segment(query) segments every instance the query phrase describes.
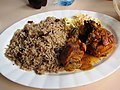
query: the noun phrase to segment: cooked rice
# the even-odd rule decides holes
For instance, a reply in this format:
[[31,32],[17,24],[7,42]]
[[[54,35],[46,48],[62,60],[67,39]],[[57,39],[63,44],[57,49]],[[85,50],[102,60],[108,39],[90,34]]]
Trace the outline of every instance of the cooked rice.
[[63,29],[65,29],[65,25],[64,24],[63,19],[58,19],[54,17],[47,17],[47,19],[37,24],[35,24],[32,22],[27,23],[22,30],[17,30],[14,35],[10,42],[7,49],[6,48],[5,56],[11,60],[21,68],[25,70],[34,70],[36,73],[41,74],[48,72],[57,72],[65,69],[63,68],[65,67],[60,66],[58,62],[57,56],[59,55],[59,51],[65,44],[67,37],[67,32]]

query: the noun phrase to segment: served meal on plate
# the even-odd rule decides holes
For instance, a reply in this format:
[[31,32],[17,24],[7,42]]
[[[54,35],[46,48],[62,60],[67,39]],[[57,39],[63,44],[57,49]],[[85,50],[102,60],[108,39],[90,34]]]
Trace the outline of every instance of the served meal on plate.
[[40,21],[41,22],[36,24],[32,21],[28,21],[28,22],[24,27],[23,29],[18,29],[14,34],[10,42],[10,43],[6,49],[5,55],[8,59],[12,61],[22,69],[27,70],[34,70],[36,74],[53,73],[61,72],[65,71],[70,72],[74,72],[77,70],[89,70],[93,68],[95,64],[106,58],[106,56],[110,55],[115,47],[115,40],[116,42],[114,35],[108,30],[102,26],[99,19],[90,17],[89,15],[85,14],[81,14],[77,15],[72,17],[73,18],[69,18],[63,17],[65,18],[48,17],[44,20]]

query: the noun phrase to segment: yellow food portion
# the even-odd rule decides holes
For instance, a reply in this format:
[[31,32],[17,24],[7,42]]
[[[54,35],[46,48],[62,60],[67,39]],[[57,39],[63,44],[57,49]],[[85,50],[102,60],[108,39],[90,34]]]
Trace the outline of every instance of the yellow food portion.
[[79,14],[77,15],[76,15],[71,18],[67,18],[65,17],[64,19],[66,27],[67,25],[67,30],[69,30],[71,28],[77,28],[81,26],[82,25],[84,25],[84,20],[92,20],[96,22],[96,23],[100,23],[100,20],[97,18],[93,18],[89,16],[86,14]]

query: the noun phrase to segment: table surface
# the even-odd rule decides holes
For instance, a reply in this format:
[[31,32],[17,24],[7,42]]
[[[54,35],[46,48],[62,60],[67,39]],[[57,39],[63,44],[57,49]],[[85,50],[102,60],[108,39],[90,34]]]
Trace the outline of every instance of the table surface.
[[[30,7],[29,8],[28,1],[26,0],[0,0],[0,33],[1,33],[7,28],[14,23],[26,17],[39,13],[48,11],[57,10],[65,10],[65,9],[69,10],[73,9],[72,10],[76,9],[79,10],[89,10],[98,12],[106,14],[117,19],[118,19],[118,16],[113,7],[113,5],[112,0],[75,0],[75,2],[70,6],[60,6],[52,2],[56,0],[48,0],[48,3],[46,7],[42,7],[41,9],[34,9]],[[119,78],[120,73],[120,69],[119,68],[116,72],[106,78],[91,84],[79,87],[64,89],[60,89],[63,90],[120,90],[120,84],[119,86],[120,80],[120,76]],[[3,76],[0,73],[0,90],[45,90],[43,89],[37,89],[24,86],[17,84],[7,79]]]

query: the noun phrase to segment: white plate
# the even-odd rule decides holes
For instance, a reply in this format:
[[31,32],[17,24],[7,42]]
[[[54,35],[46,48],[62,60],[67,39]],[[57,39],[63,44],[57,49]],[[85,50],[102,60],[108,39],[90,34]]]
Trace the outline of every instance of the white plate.
[[[12,81],[26,86],[38,88],[47,88],[51,89],[56,88],[65,88],[79,86],[86,85],[94,82],[106,77],[115,71],[120,67],[120,33],[120,24],[118,21],[111,17],[106,15],[95,12],[90,11],[78,10],[65,10],[61,11],[53,11],[42,13],[28,17],[14,24],[5,30],[0,36],[0,70],[1,74]],[[19,67],[15,65],[13,65],[13,63],[4,56],[5,50],[6,45],[8,45],[11,38],[16,30],[17,29],[21,29],[26,24],[28,20],[32,20],[37,23],[44,19],[48,16],[54,16],[59,18],[66,17],[70,17],[77,14],[79,14],[82,13],[89,14],[90,16],[99,18],[104,26],[109,30],[115,35],[117,39],[116,48],[113,54],[104,62],[98,65],[94,68],[92,70],[86,71],[82,71],[75,73],[65,74],[47,75],[36,75],[33,71],[29,72],[19,69]]]

